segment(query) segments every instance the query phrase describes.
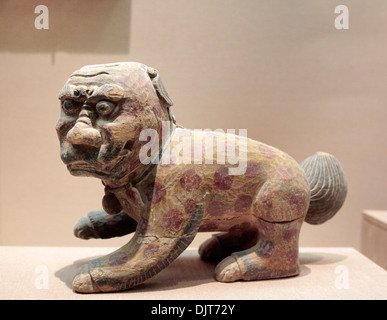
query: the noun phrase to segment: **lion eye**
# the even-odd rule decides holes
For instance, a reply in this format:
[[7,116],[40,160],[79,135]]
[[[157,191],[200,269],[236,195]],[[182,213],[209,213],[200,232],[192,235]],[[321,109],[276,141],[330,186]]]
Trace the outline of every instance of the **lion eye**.
[[80,108],[80,105],[76,101],[69,99],[62,101],[62,107],[64,111],[67,115],[74,115],[79,112]]
[[105,117],[109,116],[113,111],[115,107],[115,104],[109,101],[101,101],[96,104],[96,110],[100,116]]

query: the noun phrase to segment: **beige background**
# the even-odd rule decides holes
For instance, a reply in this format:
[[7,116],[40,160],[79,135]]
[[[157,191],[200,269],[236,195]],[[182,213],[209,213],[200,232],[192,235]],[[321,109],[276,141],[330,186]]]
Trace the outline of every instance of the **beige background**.
[[[82,65],[122,61],[139,61],[158,69],[169,93],[175,103],[173,110],[179,123],[190,128],[247,129],[250,137],[277,147],[287,152],[300,162],[316,151],[325,151],[336,155],[342,163],[348,179],[349,192],[346,204],[335,218],[320,226],[304,225],[301,234],[301,246],[360,246],[361,214],[363,209],[385,209],[387,205],[386,189],[387,51],[387,2],[383,0],[360,1],[356,0],[347,1],[350,21],[349,30],[335,30],[334,25],[334,9],[342,1],[324,0],[307,1],[228,0],[48,1],[0,1],[0,100],[0,245],[121,246],[127,239],[81,241],[72,236],[73,226],[79,217],[100,206],[103,188],[97,179],[72,177],[60,160],[55,125],[59,113],[58,92],[70,74]],[[34,9],[40,3],[49,7],[49,30],[36,30]],[[208,234],[200,234],[193,245],[200,243]]]

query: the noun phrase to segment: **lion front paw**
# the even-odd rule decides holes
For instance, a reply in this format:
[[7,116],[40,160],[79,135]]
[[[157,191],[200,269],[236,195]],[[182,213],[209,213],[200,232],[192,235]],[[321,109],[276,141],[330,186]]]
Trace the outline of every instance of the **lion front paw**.
[[74,228],[74,235],[78,238],[87,240],[88,239],[95,239],[99,238],[99,236],[88,217],[89,216],[84,216],[79,219]]

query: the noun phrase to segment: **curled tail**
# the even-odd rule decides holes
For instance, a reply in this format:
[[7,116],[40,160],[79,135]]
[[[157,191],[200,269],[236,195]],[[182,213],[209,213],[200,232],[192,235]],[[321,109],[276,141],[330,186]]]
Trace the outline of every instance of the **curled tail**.
[[310,185],[310,195],[311,195],[309,208],[306,216],[305,221],[311,224],[321,224],[334,216],[342,206],[345,200],[347,192],[347,183],[341,166],[338,160],[330,154],[319,152],[304,160],[300,165],[305,172],[308,181]]

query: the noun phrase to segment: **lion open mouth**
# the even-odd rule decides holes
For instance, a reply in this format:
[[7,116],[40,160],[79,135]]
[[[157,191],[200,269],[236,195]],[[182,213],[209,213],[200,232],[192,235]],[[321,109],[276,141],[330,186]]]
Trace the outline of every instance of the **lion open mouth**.
[[67,167],[71,174],[75,176],[81,176],[90,175],[100,177],[107,177],[110,175],[110,171],[106,171],[98,168],[97,169],[98,165],[92,165],[94,164],[78,161],[80,162],[75,162],[67,165]]
[[85,146],[82,146],[83,155],[87,155],[83,160],[77,160],[67,164],[67,167],[70,173],[75,176],[92,176],[104,179],[110,177],[118,166],[126,159],[132,154],[135,144],[135,140],[128,140],[124,146],[114,160],[109,163],[104,163],[98,160],[98,150],[92,147],[89,147],[88,150],[84,150]]

